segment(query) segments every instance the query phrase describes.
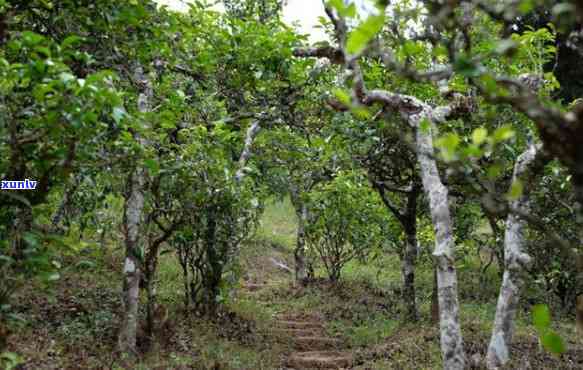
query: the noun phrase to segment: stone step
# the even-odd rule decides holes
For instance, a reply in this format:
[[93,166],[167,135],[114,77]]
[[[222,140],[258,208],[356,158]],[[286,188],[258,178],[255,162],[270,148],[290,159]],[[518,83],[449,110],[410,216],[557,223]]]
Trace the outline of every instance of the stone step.
[[268,284],[262,283],[244,283],[243,285],[242,283],[242,288],[247,290],[251,292],[257,291],[263,288],[268,287]]
[[323,325],[319,322],[307,321],[282,320],[281,320],[277,321],[276,322],[276,326],[281,328],[296,329],[323,329]]
[[320,327],[318,328],[276,328],[272,329],[272,333],[280,337],[293,339],[295,337],[307,337],[323,335],[324,329]]
[[292,353],[288,358],[286,366],[296,369],[340,369],[352,367],[353,359],[351,353],[346,353],[334,351],[310,351],[308,352],[300,352]]
[[306,351],[312,350],[313,351],[318,351],[334,349],[340,346],[342,342],[337,339],[327,337],[315,336],[299,336],[291,339],[294,346],[297,350]]
[[314,314],[298,314],[284,313],[280,313],[276,315],[275,314],[275,318],[280,321],[287,321],[308,322],[315,323],[322,322],[324,318],[320,315]]

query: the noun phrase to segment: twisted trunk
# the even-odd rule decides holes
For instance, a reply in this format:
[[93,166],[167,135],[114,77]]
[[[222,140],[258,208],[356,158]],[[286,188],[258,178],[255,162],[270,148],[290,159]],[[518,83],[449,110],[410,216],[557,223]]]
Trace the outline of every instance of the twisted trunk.
[[[512,339],[514,328],[514,320],[520,295],[520,290],[524,282],[522,274],[523,267],[529,263],[532,258],[523,250],[524,238],[524,229],[527,223],[516,213],[527,213],[529,208],[529,194],[530,186],[525,186],[522,195],[517,199],[512,201],[510,205],[511,211],[507,217],[504,244],[505,266],[502,283],[499,294],[493,330],[487,354],[487,365],[489,369],[496,369],[504,365],[510,359],[509,346]],[[538,149],[532,144],[526,151],[519,156],[515,165],[513,177],[513,182],[522,180],[522,183],[527,185],[532,183],[533,167],[536,163]]]

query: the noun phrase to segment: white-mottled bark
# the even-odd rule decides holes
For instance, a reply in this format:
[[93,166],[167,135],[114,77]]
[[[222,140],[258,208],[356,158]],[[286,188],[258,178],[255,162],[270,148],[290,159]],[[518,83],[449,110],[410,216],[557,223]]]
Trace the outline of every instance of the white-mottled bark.
[[[529,194],[526,186],[521,197],[510,202],[510,209],[516,212],[511,211],[507,217],[504,243],[505,267],[502,283],[499,294],[493,330],[487,354],[487,365],[489,369],[497,369],[504,365],[510,358],[510,351],[509,346],[513,336],[515,315],[520,295],[520,290],[523,284],[522,268],[530,262],[531,258],[523,249],[524,239],[524,230],[526,223],[517,213],[526,213],[528,209]],[[532,167],[535,163],[538,150],[535,145],[531,145],[526,151],[519,156],[514,168],[513,181],[531,182],[529,174],[532,174]]]
[[421,169],[421,176],[425,193],[429,201],[430,212],[435,232],[435,249],[433,254],[436,262],[437,270],[439,309],[440,313],[440,328],[441,346],[444,368],[448,370],[465,369],[465,356],[459,318],[459,306],[457,289],[457,278],[454,260],[454,243],[452,231],[452,219],[450,213],[448,201],[448,190],[441,180],[435,159],[431,125],[433,113],[429,107],[422,105],[420,112],[410,115],[409,122],[416,130],[416,144],[418,159]]
[[250,126],[247,131],[243,150],[240,156],[238,165],[240,165],[235,175],[235,179],[238,183],[242,180],[245,174],[245,167],[248,160],[251,154],[251,148],[253,144],[255,138],[259,132],[261,128],[260,124],[258,120],[256,120]]
[[[125,201],[124,220],[126,255],[124,265],[123,301],[124,309],[123,320],[118,339],[118,349],[124,353],[136,354],[136,337],[137,333],[141,269],[141,262],[139,258],[141,251],[141,228],[143,219],[144,197],[146,182],[146,173],[144,168],[138,165],[129,174],[127,185],[128,187]],[[136,79],[145,87],[138,97],[137,105],[140,113],[147,113],[150,109],[150,103],[153,93],[151,84],[145,76],[141,67],[136,67]],[[138,134],[134,134],[134,139],[144,146],[144,140]]]
[[118,347],[120,351],[127,353],[136,354],[136,339],[138,323],[139,287],[141,271],[138,257],[140,249],[140,227],[142,223],[142,218],[144,203],[144,194],[145,174],[143,169],[138,167],[130,175],[128,180],[129,192],[126,200],[124,217],[126,254],[124,268],[123,272],[124,276],[123,295],[124,311],[123,322],[120,331],[118,341]]
[[306,259],[306,252],[305,227],[307,222],[308,216],[308,210],[306,205],[302,202],[298,215],[298,226],[297,233],[296,248],[294,253],[295,259],[295,272],[296,282],[300,283],[300,284],[305,282],[307,278]]

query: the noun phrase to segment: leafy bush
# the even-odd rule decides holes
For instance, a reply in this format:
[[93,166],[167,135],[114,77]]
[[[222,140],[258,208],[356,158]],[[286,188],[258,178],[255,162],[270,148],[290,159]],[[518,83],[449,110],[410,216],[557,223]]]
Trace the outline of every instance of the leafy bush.
[[389,219],[376,194],[368,185],[364,176],[351,172],[346,172],[338,175],[333,181],[318,188],[311,194],[311,216],[306,232],[309,247],[318,254],[331,281],[337,281],[340,277],[341,271],[346,263],[357,257],[363,262],[372,250],[382,246],[388,238],[385,238],[385,228],[389,223]]

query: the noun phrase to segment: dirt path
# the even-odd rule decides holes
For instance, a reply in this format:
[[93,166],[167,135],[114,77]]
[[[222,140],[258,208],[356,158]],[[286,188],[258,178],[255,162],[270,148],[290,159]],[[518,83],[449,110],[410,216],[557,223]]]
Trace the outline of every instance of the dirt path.
[[[325,330],[325,322],[321,315],[314,313],[308,315],[291,312],[286,312],[276,316],[270,334],[278,341],[289,344],[290,352],[286,354],[282,364],[285,369],[346,369],[352,367],[353,359],[351,352],[346,350],[346,345],[340,340],[329,336]],[[269,284],[248,283],[243,287],[250,293],[257,292],[269,286]]]

